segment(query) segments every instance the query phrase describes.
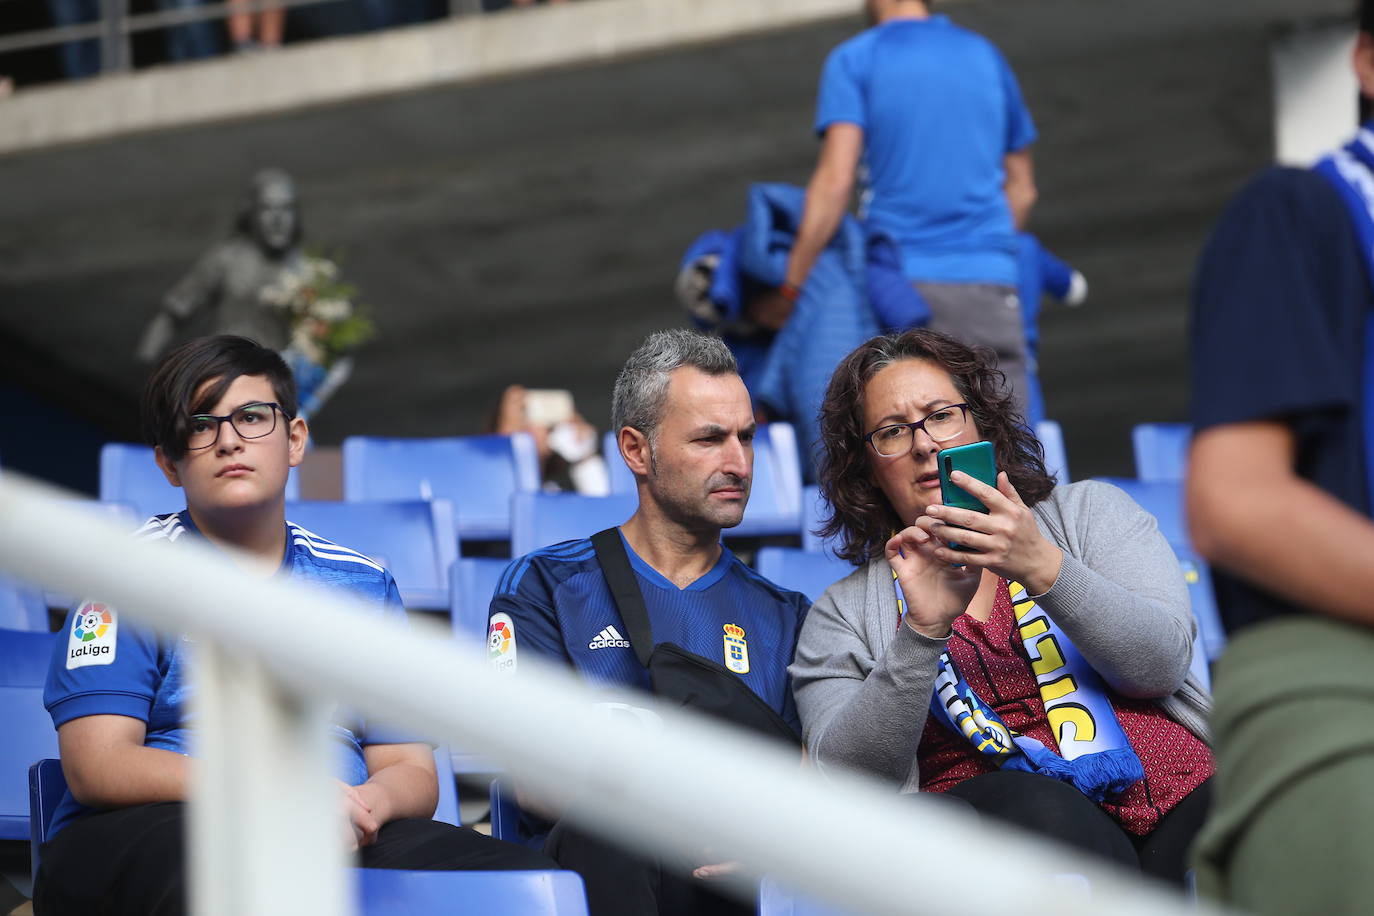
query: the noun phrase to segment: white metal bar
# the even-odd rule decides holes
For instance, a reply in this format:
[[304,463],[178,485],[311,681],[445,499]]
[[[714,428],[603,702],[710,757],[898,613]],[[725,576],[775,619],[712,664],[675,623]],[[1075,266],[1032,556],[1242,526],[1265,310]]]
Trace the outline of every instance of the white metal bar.
[[329,737],[330,705],[320,699],[288,694],[256,661],[207,644],[195,647],[195,680],[196,766],[193,771],[190,868],[192,912],[200,916],[237,916],[248,913],[275,916],[295,916],[305,913],[347,916],[354,911],[351,891],[344,879],[345,858],[337,792],[333,785],[335,750]]
[[[373,718],[385,718],[420,735],[474,749],[505,765],[521,783],[556,805],[568,806],[588,828],[640,849],[689,855],[704,848],[856,914],[960,913],[964,916],[1003,916],[1010,904],[1020,914],[1154,916],[1218,913],[1044,840],[1007,829],[991,829],[961,814],[896,796],[892,788],[849,773],[803,770],[794,755],[700,717],[664,710],[665,729],[646,730],[625,717],[597,716],[596,704],[609,700],[644,704],[643,695],[594,690],[567,672],[521,661],[519,677],[504,678],[437,628],[420,635],[383,620],[374,610],[291,583],[239,578],[233,565],[204,545],[131,542],[117,528],[8,475],[0,478],[0,567],[42,584],[101,597],[122,612],[169,633],[184,632],[235,655],[255,657],[287,689],[309,696],[334,695]],[[1092,884],[1091,899],[1064,893],[1056,874],[1079,872]]]

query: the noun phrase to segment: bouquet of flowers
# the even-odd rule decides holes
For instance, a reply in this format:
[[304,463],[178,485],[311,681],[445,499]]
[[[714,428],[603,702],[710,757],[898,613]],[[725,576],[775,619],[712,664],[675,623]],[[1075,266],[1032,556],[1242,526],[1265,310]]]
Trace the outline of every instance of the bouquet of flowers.
[[355,303],[357,290],[340,280],[336,262],[307,252],[283,270],[278,280],[261,291],[260,298],[265,307],[287,310],[290,319],[291,341],[283,355],[296,378],[300,415],[313,415],[351,374],[352,360],[350,353],[375,335],[375,328],[362,306]]
[[288,310],[292,330],[290,347],[310,362],[327,369],[373,336],[376,330],[362,307],[355,305],[357,289],[341,281],[336,263],[328,258],[306,253],[295,263],[283,270],[277,282],[261,290],[261,299],[266,306]]

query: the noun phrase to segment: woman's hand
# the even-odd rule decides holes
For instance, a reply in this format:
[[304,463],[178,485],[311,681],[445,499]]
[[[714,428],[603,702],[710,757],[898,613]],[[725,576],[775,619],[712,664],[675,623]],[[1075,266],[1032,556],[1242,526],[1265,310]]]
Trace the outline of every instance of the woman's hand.
[[954,553],[943,547],[942,542],[919,527],[911,526],[893,536],[885,546],[887,560],[897,576],[906,605],[904,621],[917,632],[931,638],[942,639],[949,635],[953,620],[963,614],[978,588],[981,578],[981,568],[954,564],[962,561],[942,559],[939,552]]
[[987,514],[944,505],[930,505],[916,523],[917,527],[945,543],[956,543],[979,552],[957,551],[942,545],[933,552],[936,558],[949,563],[966,563],[971,567],[986,568],[1001,577],[1021,583],[1032,596],[1047,593],[1057,580],[1063,556],[1062,551],[1041,534],[1032,511],[1025,505],[1004,472],[999,473],[996,489],[960,471],[951,474],[951,481],[982,502],[989,510]]

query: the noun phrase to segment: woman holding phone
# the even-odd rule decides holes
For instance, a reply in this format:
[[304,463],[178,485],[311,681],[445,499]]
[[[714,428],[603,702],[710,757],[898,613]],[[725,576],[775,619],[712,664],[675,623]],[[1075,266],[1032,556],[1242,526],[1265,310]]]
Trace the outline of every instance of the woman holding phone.
[[[905,792],[928,791],[960,799],[984,812],[1182,884],[1187,846],[1203,820],[1213,763],[1206,739],[1207,693],[1189,674],[1195,627],[1177,560],[1151,517],[1118,488],[1094,480],[1058,486],[1045,470],[1039,444],[1016,413],[990,351],[970,348],[940,333],[920,329],[872,339],[847,356],[834,373],[820,414],[824,453],[818,482],[833,511],[821,534],[838,538],[838,552],[860,568],[828,589],[807,616],[791,672],[809,754],[820,768],[853,767],[888,779]],[[990,442],[997,475],[987,483],[955,470],[948,480],[987,508],[986,513],[943,504],[939,455],[942,450]]]

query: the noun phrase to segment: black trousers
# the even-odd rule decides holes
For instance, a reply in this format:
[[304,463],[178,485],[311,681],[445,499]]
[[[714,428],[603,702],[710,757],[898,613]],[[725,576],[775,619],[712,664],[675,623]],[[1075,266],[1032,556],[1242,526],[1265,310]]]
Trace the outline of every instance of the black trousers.
[[560,822],[551,831],[544,846],[545,853],[553,857],[562,868],[578,872],[585,882],[590,916],[752,916],[756,910],[753,902],[743,902],[722,892],[717,879],[698,879],[691,875],[692,868],[705,863],[671,863],[628,853],[619,847]]
[[946,792],[943,797],[965,801],[980,813],[1033,831],[1179,887],[1184,887],[1188,850],[1206,817],[1212,780],[1208,779],[1166,814],[1151,833],[1141,837],[1127,832],[1095,803],[1070,785],[1042,775],[1012,770],[1001,770],[968,779]]
[[[91,814],[69,824],[41,849],[42,862],[34,890],[35,916],[178,916],[186,912],[185,803],[171,802],[141,805]],[[472,830],[430,820],[412,818],[390,822],[380,829],[376,842],[358,851],[361,867],[418,870],[541,870],[558,868],[552,860],[533,850],[489,838]]]

